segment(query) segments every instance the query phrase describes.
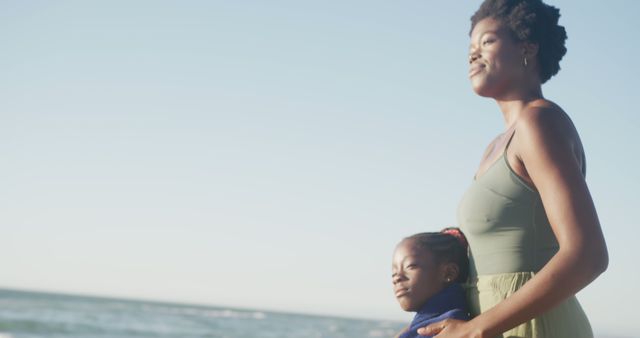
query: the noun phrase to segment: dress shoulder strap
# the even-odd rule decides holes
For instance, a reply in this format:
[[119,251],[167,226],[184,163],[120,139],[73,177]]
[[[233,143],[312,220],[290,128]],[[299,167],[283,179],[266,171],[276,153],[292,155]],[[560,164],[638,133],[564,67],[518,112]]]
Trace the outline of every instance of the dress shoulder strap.
[[515,134],[515,127],[513,131],[514,132],[512,132],[506,145],[503,152],[503,156],[506,156],[507,150]]

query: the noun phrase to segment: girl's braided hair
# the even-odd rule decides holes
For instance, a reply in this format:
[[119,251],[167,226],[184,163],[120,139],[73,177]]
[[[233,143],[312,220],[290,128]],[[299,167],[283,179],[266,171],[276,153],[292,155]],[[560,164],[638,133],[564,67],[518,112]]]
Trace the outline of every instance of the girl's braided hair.
[[428,232],[415,234],[406,238],[413,241],[419,248],[427,250],[432,253],[438,264],[443,263],[453,263],[457,265],[459,269],[459,273],[455,282],[462,283],[466,282],[469,272],[468,247],[466,238],[459,228],[451,227],[443,229],[441,232]]

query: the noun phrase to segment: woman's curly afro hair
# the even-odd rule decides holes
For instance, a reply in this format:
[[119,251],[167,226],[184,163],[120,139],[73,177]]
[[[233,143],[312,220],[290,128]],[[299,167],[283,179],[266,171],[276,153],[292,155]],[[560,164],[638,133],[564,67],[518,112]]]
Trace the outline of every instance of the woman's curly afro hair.
[[532,43],[538,45],[538,60],[541,82],[544,83],[560,70],[559,62],[566,53],[565,43],[567,36],[564,26],[558,25],[560,14],[558,8],[545,4],[540,0],[485,0],[477,11],[471,18],[471,31],[478,22],[486,18],[493,18],[506,25],[510,30],[514,38],[519,41]]

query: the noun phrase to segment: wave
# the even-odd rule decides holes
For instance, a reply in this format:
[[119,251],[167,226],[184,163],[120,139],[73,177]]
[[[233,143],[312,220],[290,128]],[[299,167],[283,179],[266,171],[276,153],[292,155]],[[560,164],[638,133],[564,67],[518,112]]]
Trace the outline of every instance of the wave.
[[145,305],[142,309],[146,311],[166,314],[177,315],[196,316],[210,318],[241,319],[248,319],[263,320],[268,317],[264,312],[258,311],[241,311],[226,309],[214,309],[216,310],[199,308],[179,307],[158,306],[150,305]]
[[78,330],[77,326],[69,325],[65,323],[55,323],[32,320],[22,320],[0,321],[0,338],[12,337],[11,334],[3,332],[7,332],[48,333],[52,333],[63,334],[77,332]]

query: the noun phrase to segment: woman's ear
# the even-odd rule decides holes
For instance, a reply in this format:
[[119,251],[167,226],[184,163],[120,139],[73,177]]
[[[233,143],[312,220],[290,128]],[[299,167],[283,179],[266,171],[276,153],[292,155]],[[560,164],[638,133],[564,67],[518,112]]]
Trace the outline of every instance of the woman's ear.
[[446,284],[447,283],[455,282],[459,276],[460,272],[459,268],[457,264],[450,262],[446,262],[448,263],[443,263],[442,268],[442,274],[443,280]]
[[522,45],[522,49],[523,57],[525,57],[530,60],[534,59],[537,55],[539,47],[539,45],[535,43],[523,42]]

